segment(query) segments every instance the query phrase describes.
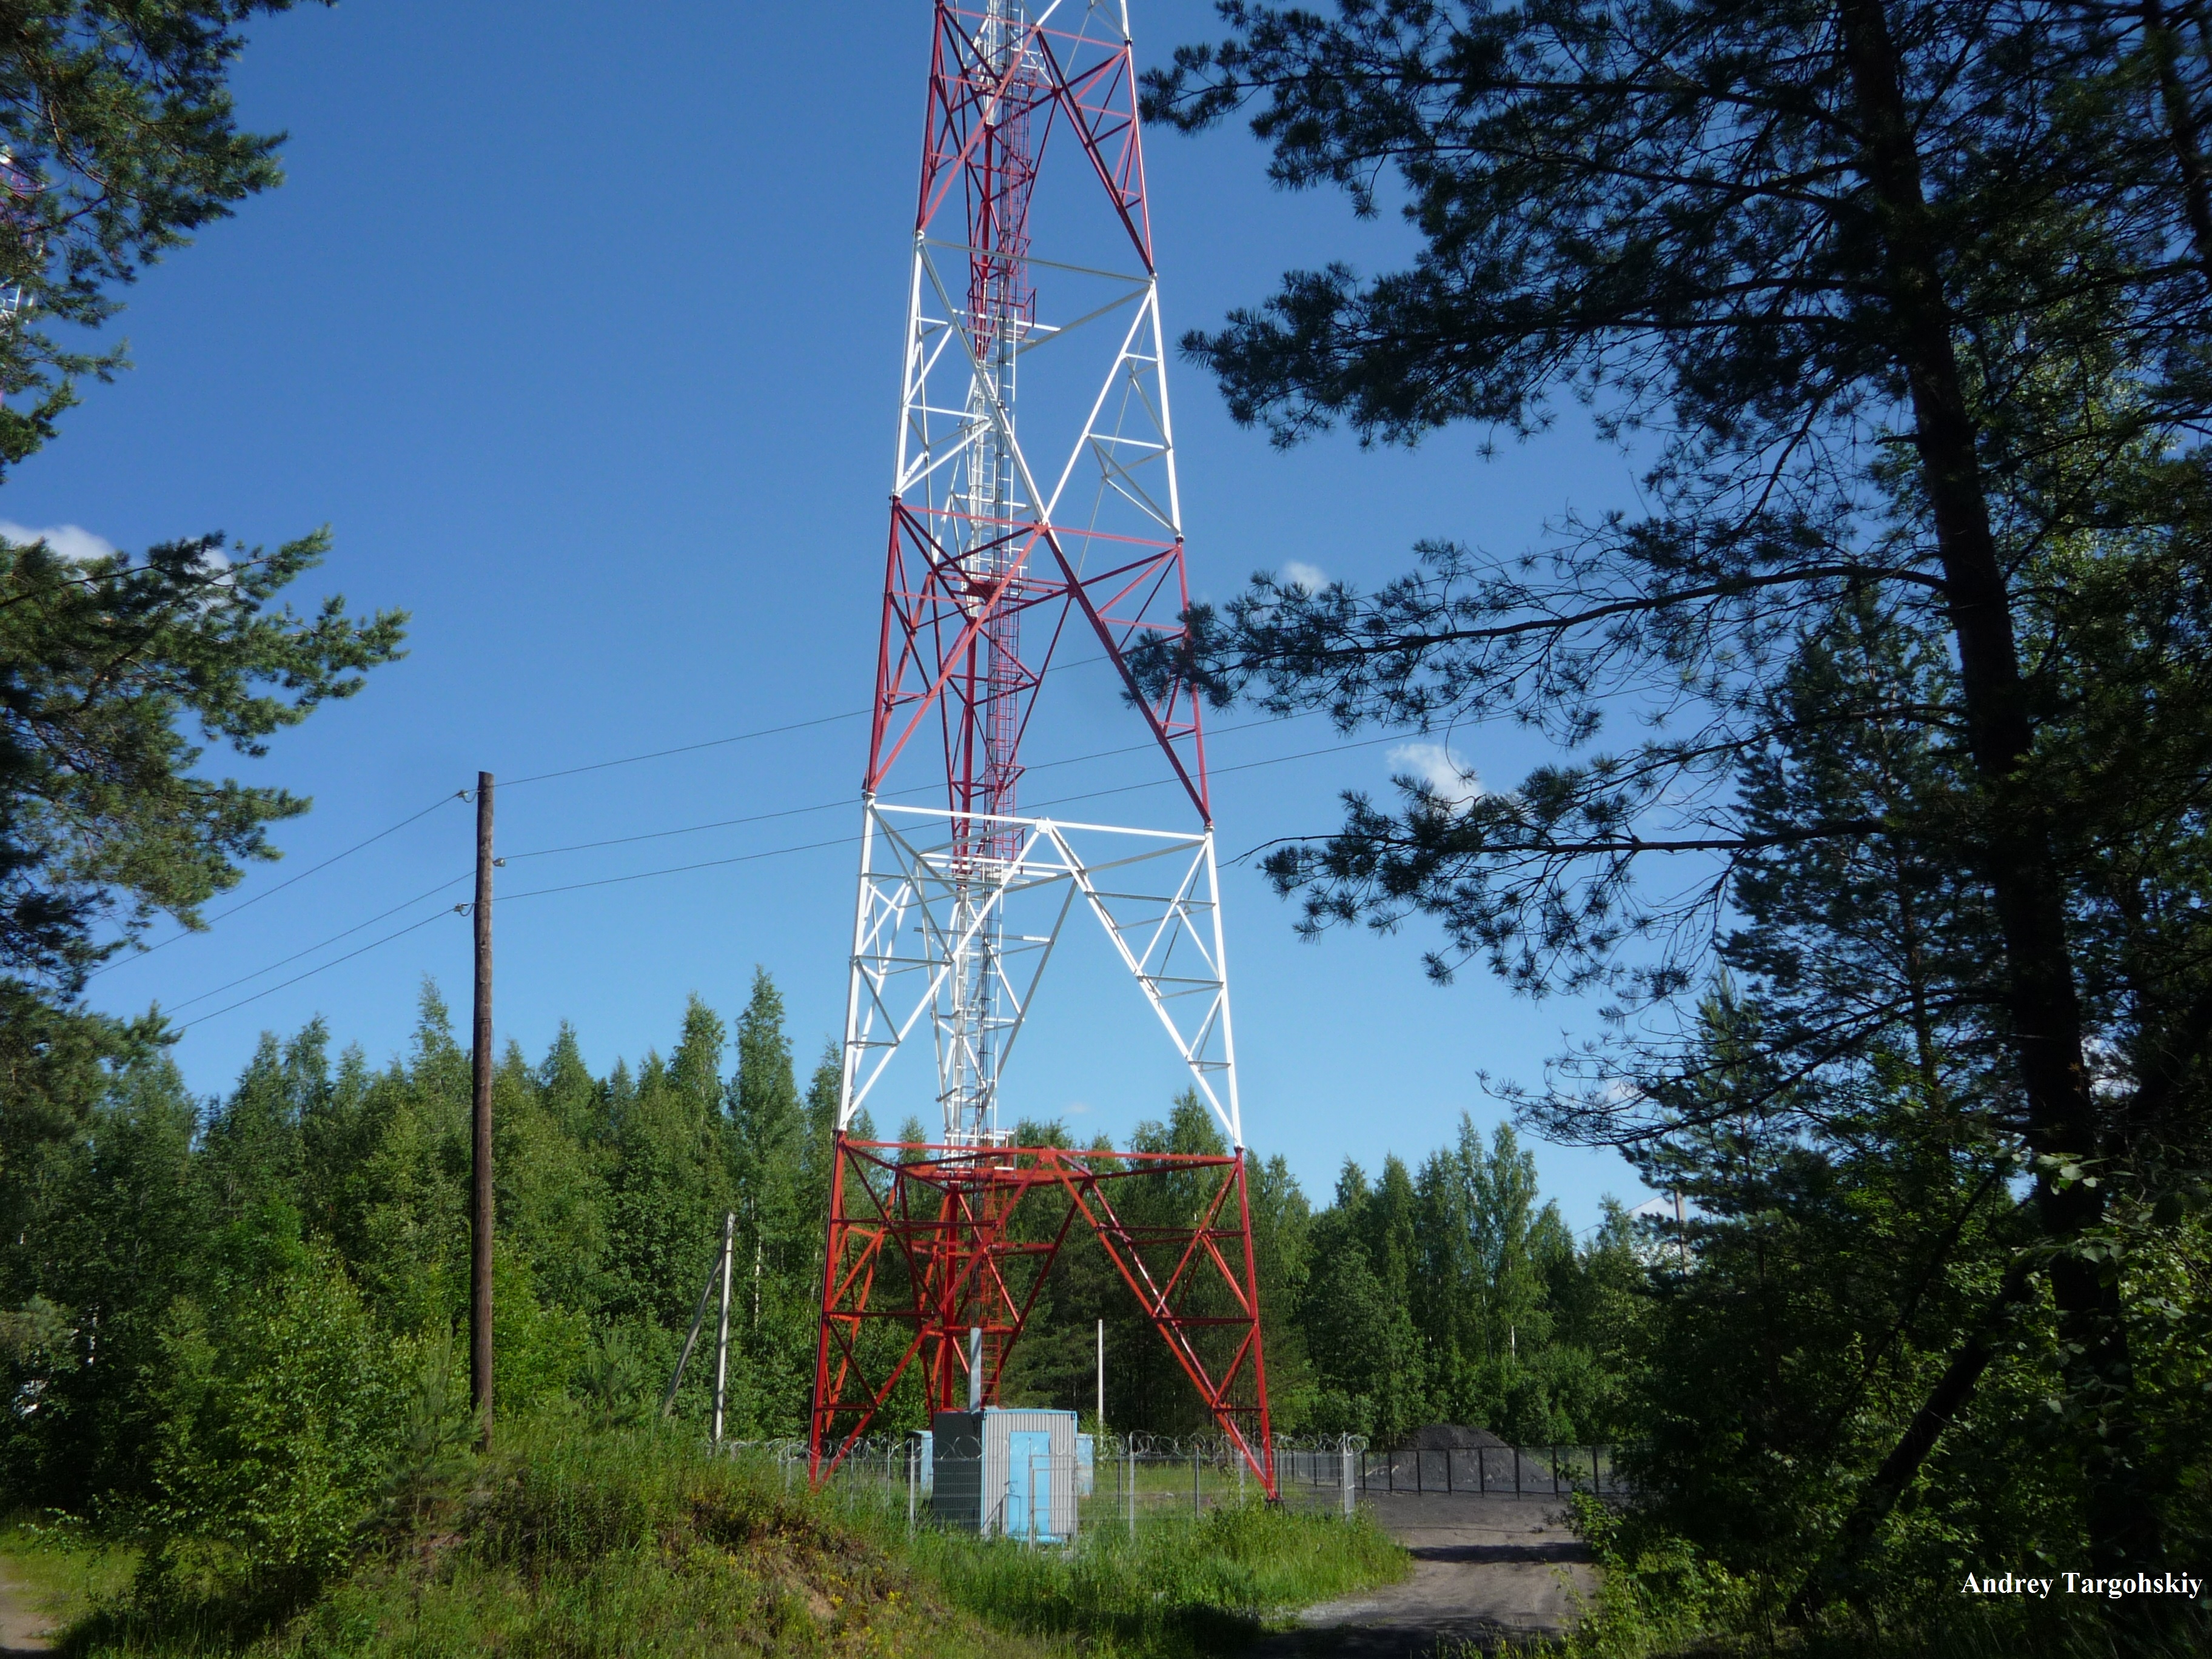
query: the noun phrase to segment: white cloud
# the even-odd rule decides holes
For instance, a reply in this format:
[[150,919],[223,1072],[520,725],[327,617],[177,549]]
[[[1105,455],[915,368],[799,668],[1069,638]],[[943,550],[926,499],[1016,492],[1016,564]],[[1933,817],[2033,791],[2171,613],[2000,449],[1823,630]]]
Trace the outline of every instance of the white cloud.
[[1441,799],[1462,808],[1481,793],[1480,783],[1470,763],[1444,744],[1429,742],[1413,742],[1390,748],[1387,757],[1395,776],[1410,775],[1423,782]]
[[37,528],[27,527],[10,520],[0,520],[0,538],[21,546],[44,540],[56,555],[69,562],[81,563],[113,555],[118,550],[108,541],[74,523]]
[[1285,563],[1277,574],[1282,585],[1300,589],[1309,593],[1317,593],[1328,585],[1328,578],[1318,567],[1299,561],[1291,561]]
[[1063,1108],[1063,1115],[1089,1115],[1094,1109],[1085,1103],[1070,1103]]

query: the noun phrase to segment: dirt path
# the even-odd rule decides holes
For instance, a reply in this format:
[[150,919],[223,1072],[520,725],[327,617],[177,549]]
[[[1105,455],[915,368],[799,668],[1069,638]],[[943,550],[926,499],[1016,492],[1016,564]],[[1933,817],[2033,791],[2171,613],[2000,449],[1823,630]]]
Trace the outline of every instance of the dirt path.
[[9,1571],[7,1563],[0,1560],[0,1659],[16,1659],[16,1656],[50,1652],[52,1644],[46,1637],[51,1621],[36,1610],[32,1591]]
[[1254,1650],[1256,1659],[1319,1659],[1322,1655],[1354,1659],[1425,1659],[1444,1640],[1491,1643],[1508,1635],[1534,1636],[1563,1632],[1576,1618],[1575,1595],[1589,1596],[1596,1582],[1586,1550],[1565,1526],[1564,1510],[1549,1500],[1462,1495],[1372,1494],[1362,1504],[1414,1557],[1414,1571],[1408,1580],[1367,1595],[1306,1609],[1297,1630],[1270,1639]]

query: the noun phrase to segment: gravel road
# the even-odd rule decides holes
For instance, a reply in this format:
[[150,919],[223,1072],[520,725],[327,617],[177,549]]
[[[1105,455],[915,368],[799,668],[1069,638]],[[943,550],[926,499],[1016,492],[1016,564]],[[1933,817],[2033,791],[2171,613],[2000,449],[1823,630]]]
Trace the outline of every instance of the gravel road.
[[1270,1638],[1252,1651],[1261,1659],[1426,1659],[1445,1639],[1491,1644],[1510,1635],[1533,1636],[1563,1632],[1577,1617],[1576,1597],[1590,1595],[1596,1580],[1586,1550],[1565,1527],[1564,1508],[1548,1499],[1459,1494],[1374,1494],[1362,1495],[1361,1503],[1414,1556],[1414,1573],[1405,1582],[1359,1597],[1308,1608],[1297,1630]]
[[49,1621],[36,1611],[30,1590],[8,1571],[5,1563],[0,1563],[0,1659],[16,1659],[16,1656],[49,1652],[52,1644],[45,1638]]

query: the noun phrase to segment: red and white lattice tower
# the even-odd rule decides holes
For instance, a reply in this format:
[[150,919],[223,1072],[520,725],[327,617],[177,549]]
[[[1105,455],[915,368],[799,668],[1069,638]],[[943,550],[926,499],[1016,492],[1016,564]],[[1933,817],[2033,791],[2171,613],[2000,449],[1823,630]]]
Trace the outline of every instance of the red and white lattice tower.
[[[1093,1234],[1224,1431],[1273,1496],[1275,1486],[1200,704],[1188,684],[1147,696],[1127,666],[1140,641],[1179,634],[1188,597],[1160,313],[1125,0],[936,0],[872,727],[811,1435],[816,1479],[825,1478],[906,1387],[929,1412],[996,1400],[1002,1370],[1059,1249],[1079,1218]],[[1000,1119],[1001,1079],[1049,957],[1072,915],[1097,921],[1226,1134],[1226,1156],[1015,1146]],[[1104,655],[1188,803],[1188,828],[1137,829],[1022,815],[1020,749],[1056,650],[1073,641]],[[927,1029],[942,1133],[922,1145],[857,1139],[849,1131],[898,1054]],[[890,804],[893,776],[943,796],[924,806]]]

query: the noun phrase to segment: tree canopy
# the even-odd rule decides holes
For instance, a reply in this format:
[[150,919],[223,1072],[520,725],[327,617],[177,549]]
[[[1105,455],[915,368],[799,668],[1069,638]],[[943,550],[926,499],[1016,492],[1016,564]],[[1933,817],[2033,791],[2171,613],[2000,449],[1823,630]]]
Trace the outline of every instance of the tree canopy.
[[[158,1020],[123,1023],[86,1014],[78,1000],[89,972],[138,939],[157,912],[195,928],[205,900],[237,883],[250,861],[275,857],[266,828],[309,806],[284,789],[202,775],[206,743],[258,757],[271,735],[362,687],[363,672],[399,656],[403,613],[352,619],[335,596],[303,617],[276,597],[325,556],[331,538],[319,531],[265,552],[211,533],[73,561],[45,543],[0,546],[0,1160],[64,1121],[99,1091],[91,1071],[161,1034]],[[64,350],[46,330],[50,320],[84,331],[112,319],[139,271],[245,198],[278,184],[277,137],[239,129],[228,83],[247,19],[290,9],[289,0],[63,0],[13,6],[0,21],[0,468],[21,460],[47,439],[82,373],[108,374],[123,359]]]
[[[2212,252],[2199,135],[2211,78],[2179,14],[2145,8],[1875,1],[1538,0],[1517,6],[1342,0],[1328,12],[1230,3],[1225,41],[1186,47],[1148,81],[1149,112],[1189,130],[1247,111],[1281,185],[1341,187],[1361,215],[1399,207],[1419,241],[1407,268],[1364,278],[1344,264],[1287,274],[1276,294],[1184,343],[1218,377],[1233,413],[1291,444],[1340,422],[1385,443],[1470,421],[1510,442],[1574,406],[1641,461],[1644,510],[1583,519],[1504,556],[1434,543],[1414,571],[1372,592],[1303,588],[1264,574],[1150,667],[1281,709],[1326,708],[1341,726],[1520,720],[1559,751],[1519,785],[1455,799],[1409,778],[1395,805],[1350,795],[1341,830],[1279,848],[1267,868],[1315,926],[1427,915],[1442,927],[1433,972],[1481,958],[1526,991],[1608,986],[1620,997],[1620,1040],[1575,1057],[1589,1085],[1527,1099],[1546,1128],[1653,1155],[1748,1113],[1819,1148],[1895,1054],[1920,1069],[1955,1154],[2033,1180],[2031,1248],[1958,1316],[1917,1409],[1896,1408],[1891,1454],[1853,1464],[1860,1497],[1800,1606],[1815,1605],[1891,1512],[1990,1364],[1998,1332],[2039,1285],[2053,1298],[2086,1548],[2115,1565],[2162,1560],[2162,1413],[2136,1353],[2150,1342],[2113,1239],[2132,1214],[2190,1204],[2207,1156],[2202,859],[2207,753],[2204,363]],[[1754,1075],[1714,1048],[1698,1005],[1723,960],[1749,975],[1765,1059]],[[1861,1112],[1853,1145],[1893,1146],[1905,1121]],[[1675,1038],[1659,1053],[1638,1008],[1676,1010]],[[1941,1272],[1966,1236],[1930,1224]]]
[[63,348],[44,327],[48,319],[82,331],[108,322],[121,307],[118,290],[199,228],[229,214],[235,203],[282,181],[276,151],[283,136],[240,130],[227,77],[245,42],[239,27],[254,16],[290,11],[296,0],[31,0],[10,7],[0,26],[0,398],[34,394],[27,408],[0,406],[0,465],[19,462],[53,434],[55,418],[75,400],[75,380],[88,371],[104,376],[124,361],[119,349],[95,356]]

